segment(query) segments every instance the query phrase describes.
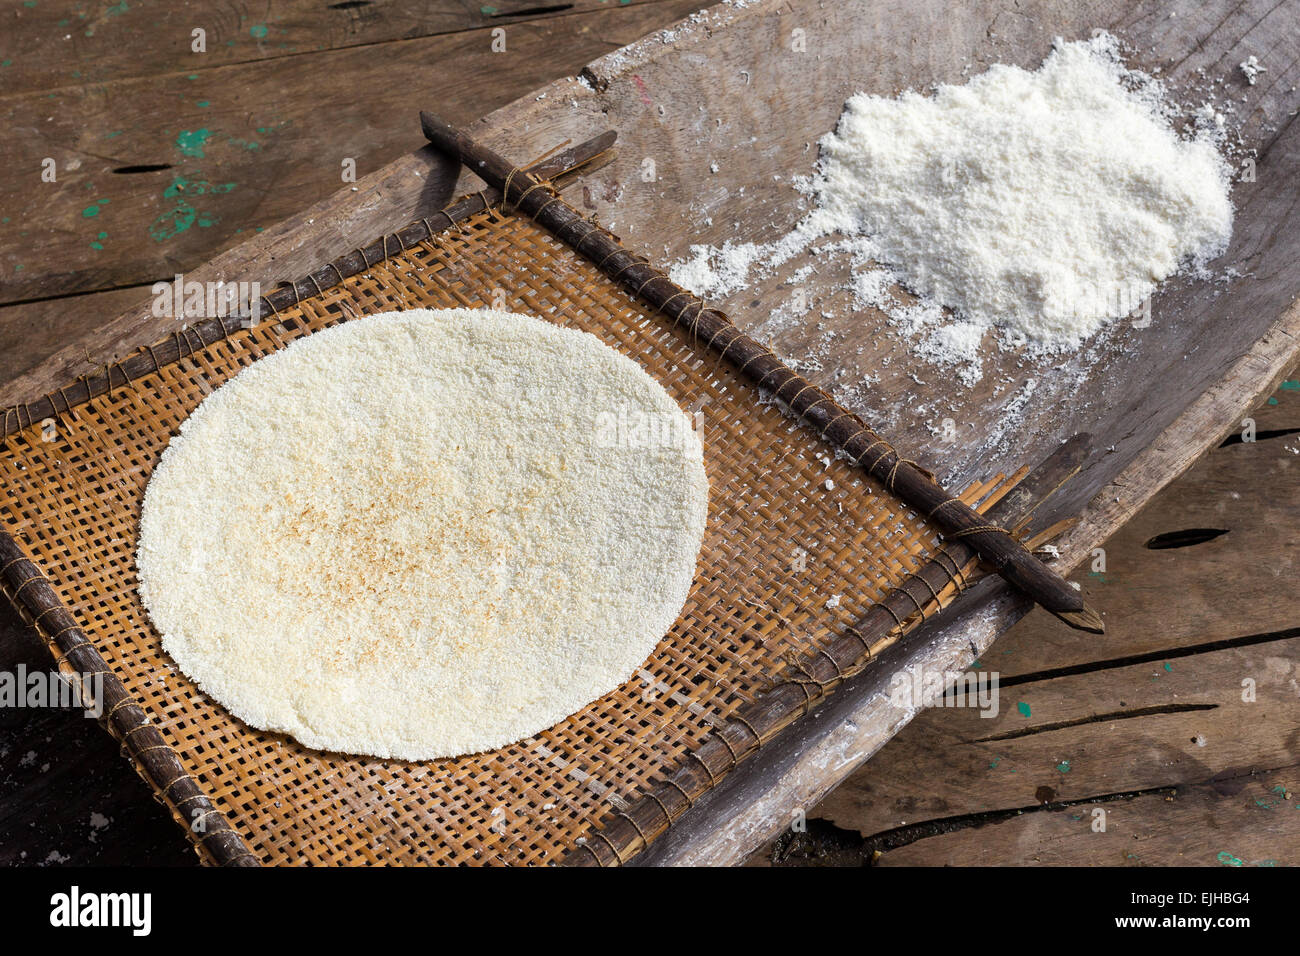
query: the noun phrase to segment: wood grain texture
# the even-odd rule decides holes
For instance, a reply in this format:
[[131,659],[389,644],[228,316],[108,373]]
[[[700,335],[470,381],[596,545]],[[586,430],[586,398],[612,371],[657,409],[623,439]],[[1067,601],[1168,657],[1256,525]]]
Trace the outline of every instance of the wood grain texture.
[[[1294,716],[1300,706],[1296,667],[1300,662],[1300,638],[1285,640],[1002,687],[997,715],[988,719],[972,708],[930,708],[917,716],[902,746],[885,746],[868,765],[870,772],[857,774],[838,788],[816,812],[835,823],[873,835],[924,821],[1204,782],[1300,763],[1300,748]],[[1246,680],[1254,681],[1255,700],[1243,701]]]
[[[1300,397],[1293,376],[1289,387],[1281,389],[1252,414],[1261,435],[1275,429],[1287,434],[1214,448],[1104,543],[1104,570],[1092,570],[1099,556],[1089,553],[1073,578],[1104,612],[1109,633],[1086,642],[1078,641],[1039,614],[1007,633],[989,663],[1009,677],[1286,630],[1297,625],[1290,585],[1300,573],[1300,546],[1294,533],[1300,499],[1300,433]],[[1150,551],[1145,544],[1156,535],[1196,528],[1223,529],[1229,533],[1199,545]],[[1179,596],[1175,603],[1160,600],[1166,593]]]
[[[609,8],[609,0],[579,0],[550,4],[527,0],[498,0],[492,5],[473,0],[347,0],[340,2],[296,0],[250,3],[245,0],[198,8],[165,0],[135,0],[92,7],[46,2],[19,6],[8,15],[0,41],[0,62],[6,61],[6,92],[24,92],[172,73],[189,73],[238,64],[263,64],[276,59],[482,29],[492,29]],[[204,29],[204,52],[194,51],[194,29]],[[617,0],[618,5],[654,3],[659,0]]]
[[[888,866],[972,865],[977,866],[1033,865],[1050,866],[1188,866],[1259,867],[1293,866],[1300,862],[1300,806],[1297,802],[1300,769],[1294,766],[1273,771],[1182,786],[1161,792],[1021,814],[999,822],[926,838],[880,856],[875,865]],[[1096,811],[1104,811],[1105,831],[1093,831]]]
[[[1291,535],[1300,503],[1291,486],[1300,465],[1300,385],[1293,376],[1251,415],[1261,434],[1282,433],[1256,442],[1217,448],[1166,489],[1105,544],[1107,570],[1077,572],[1110,622],[1106,636],[1080,641],[1046,615],[1033,613],[981,655],[979,669],[999,672],[1003,683],[1003,718],[993,722],[950,709],[927,710],[811,813],[863,838],[861,846],[886,850],[878,862],[981,863],[1048,862],[1111,864],[1111,844],[1084,840],[1061,847],[1087,800],[1155,789],[1209,788],[1230,811],[1228,798],[1257,783],[1256,773],[1294,762],[1299,654],[1287,578],[1297,550]],[[1224,840],[1252,836],[1225,822],[1197,822],[1160,797],[1134,797],[1123,813],[1129,829],[1147,834],[1144,862],[1195,862],[1188,849],[1217,831]],[[1212,520],[1229,532],[1204,544],[1159,552],[1144,547],[1152,535],[1204,524]],[[1265,713],[1240,700],[1240,680],[1253,676],[1261,699],[1280,694],[1281,711]],[[1300,852],[1300,841],[1291,830],[1271,836],[1274,855]],[[1151,600],[1167,587],[1186,598],[1172,608]],[[1279,569],[1279,575],[1242,572],[1252,561]],[[1040,787],[1050,790],[1051,808],[1040,808]],[[1044,817],[1014,824],[1021,811]]]
[[[0,307],[0,383],[7,383],[28,370],[47,356],[76,341],[111,316],[136,305],[151,292],[148,286],[132,286],[126,288],[95,292],[82,295],[66,296]],[[6,384],[0,384],[0,406],[5,405]]]
[[[213,68],[204,72],[63,86],[3,98],[13,136],[5,142],[6,167],[31,172],[0,183],[0,304],[155,282],[193,268],[257,230],[300,211],[340,188],[348,192],[343,163],[352,162],[358,178],[409,152],[420,143],[416,114],[419,104],[440,101],[462,123],[474,119],[693,7],[689,0],[668,0],[634,7],[604,7],[508,26],[504,51],[494,52],[491,28],[385,43],[382,56],[368,46]],[[58,182],[41,181],[42,162],[56,163]],[[266,286],[298,275],[258,272]],[[353,245],[379,234],[363,231]],[[440,194],[433,209],[451,198]]]

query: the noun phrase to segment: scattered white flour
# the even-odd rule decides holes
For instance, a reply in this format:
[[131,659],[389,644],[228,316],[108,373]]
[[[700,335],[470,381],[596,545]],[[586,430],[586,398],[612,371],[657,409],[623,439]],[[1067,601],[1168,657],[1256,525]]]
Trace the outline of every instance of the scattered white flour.
[[[1170,125],[1174,112],[1159,81],[1123,66],[1115,37],[1099,32],[1091,41],[1058,42],[1037,72],[999,64],[961,86],[941,85],[929,96],[909,91],[894,99],[858,93],[848,101],[835,131],[822,139],[818,169],[806,188],[816,206],[790,233],[772,242],[692,246],[689,258],[671,268],[672,279],[704,297],[730,296],[832,233],[847,238],[829,247],[852,255],[854,305],[885,310],[921,359],[958,368],[962,382],[977,382],[986,332],[996,329],[997,344],[1039,354],[1072,351],[1103,325],[1140,307],[1162,281],[1182,268],[1199,273],[1226,248],[1232,225],[1228,167],[1214,144],[1224,122],[1211,106],[1210,122],[1181,137]],[[917,298],[897,295],[899,285]]]
[[1260,64],[1256,56],[1250,55],[1246,60],[1239,64],[1239,68],[1242,72],[1248,84],[1252,86],[1256,84],[1259,74],[1267,71],[1265,67]]

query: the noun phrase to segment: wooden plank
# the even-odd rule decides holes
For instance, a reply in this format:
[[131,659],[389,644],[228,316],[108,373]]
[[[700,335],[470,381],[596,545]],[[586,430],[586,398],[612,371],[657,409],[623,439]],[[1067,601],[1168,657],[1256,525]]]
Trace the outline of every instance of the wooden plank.
[[[1105,543],[1109,572],[1121,567],[1129,586],[1122,591],[1101,583],[1084,568],[1074,577],[1086,586],[1093,581],[1092,597],[1108,620],[1107,634],[1081,641],[1047,615],[1034,611],[980,655],[981,667],[1026,682],[1061,667],[1096,664],[1095,679],[1108,680],[1108,661],[1164,651],[1179,655],[1206,643],[1209,638],[1266,636],[1269,628],[1293,626],[1286,604],[1289,594],[1272,574],[1243,574],[1240,569],[1254,560],[1285,568],[1294,562],[1295,545],[1286,531],[1295,525],[1300,498],[1286,482],[1294,479],[1300,434],[1292,433],[1262,440],[1252,446],[1234,444],[1211,451],[1189,472],[1158,494],[1136,518]],[[855,860],[862,845],[859,829],[874,837],[878,832],[857,815],[866,795],[885,791],[899,804],[922,809],[921,817],[943,827],[948,777],[935,777],[934,739],[950,740],[955,732],[947,728],[954,711],[933,711],[902,731],[875,759],[860,768],[810,813],[854,835],[835,852]],[[1193,526],[1185,520],[1189,501],[1213,510],[1226,498],[1235,518],[1222,522],[1234,529],[1211,562],[1198,560],[1204,546],[1163,553],[1148,551],[1143,544],[1155,533]],[[1300,383],[1293,372],[1286,383],[1251,413],[1261,434],[1300,426]],[[1193,596],[1231,584],[1241,591],[1219,606],[1219,618],[1204,612],[1212,606],[1198,600],[1164,609],[1149,598],[1171,574],[1170,592]],[[1002,779],[1008,791],[989,800],[990,806],[1003,809],[1019,807],[1025,795],[1009,774]],[[1253,490],[1266,486],[1275,492],[1263,503]],[[1183,559],[1171,566],[1168,560],[1147,561],[1146,557]],[[770,847],[756,854],[755,860],[765,859]],[[822,839],[814,825],[814,845]],[[811,862],[826,862],[824,853]]]
[[[1137,797],[1026,812],[1002,821],[962,828],[921,839],[880,855],[874,862],[883,866],[984,866],[1017,865],[1070,866],[1092,865],[1165,867],[1174,866],[1270,867],[1300,865],[1300,768],[1294,767],[1226,780],[1209,781]],[[1095,830],[1093,825],[1104,819],[1105,831]]]
[[[1214,450],[1155,499],[1106,544],[1107,572],[1081,574],[1110,623],[1106,635],[1084,641],[1070,640],[1047,615],[1033,613],[981,656],[981,668],[1025,683],[1007,691],[1028,697],[1046,676],[1065,666],[1094,668],[1070,679],[1084,689],[1072,691],[1081,707],[1091,704],[1093,685],[1110,688],[1117,659],[1164,651],[1176,655],[1166,663],[1178,669],[1189,663],[1182,658],[1214,639],[1255,639],[1269,647],[1268,629],[1292,627],[1288,593],[1274,573],[1242,574],[1242,568],[1256,561],[1282,573],[1295,563],[1295,546],[1289,531],[1295,524],[1300,503],[1295,487],[1300,434],[1292,432],[1249,444],[1234,443]],[[839,826],[880,838],[883,830],[902,825],[900,818],[882,816],[886,803],[940,827],[952,826],[954,783],[938,769],[946,760],[938,754],[961,738],[965,724],[954,710],[930,710],[832,794],[814,812]],[[1261,434],[1300,427],[1300,388],[1292,379],[1252,413]],[[986,805],[975,813],[999,812],[1025,805],[1025,784],[1010,774],[983,775],[979,797]],[[1159,532],[1207,525],[1211,516],[1231,532],[1200,546],[1162,551],[1149,551],[1144,543]],[[1105,723],[1087,723],[1050,732],[1085,750],[1096,745],[1095,736],[1108,734]],[[1228,752],[1246,760],[1261,733],[1248,723],[1229,735]],[[1154,599],[1162,593],[1176,593],[1184,599],[1172,608]],[[1163,705],[1126,700],[1127,712]],[[1267,496],[1246,493],[1262,487],[1271,489]],[[1154,785],[1179,783],[1180,777]]]
[[[740,863],[787,827],[793,812],[807,813],[912,720],[918,710],[889,700],[887,674],[919,666],[940,670],[964,670],[1030,609],[1025,599],[987,581],[964,597],[959,613],[936,618],[845,688],[825,706],[813,712],[779,752],[773,748],[733,774],[689,816],[647,853],[640,862],[665,865],[732,865]],[[1264,402],[1292,359],[1289,345],[1300,337],[1300,309],[1292,309],[1211,388],[1184,411],[1177,420],[1084,510],[1079,524],[1061,540],[1063,568],[1073,568],[1127,518],[1146,488],[1152,496],[1162,488],[1152,477],[1164,475],[1166,483],[1190,465],[1206,434],[1221,434],[1222,423],[1249,406]],[[1271,383],[1256,392],[1259,381]]]
[[[524,20],[529,22],[608,8],[610,0],[579,0],[550,4],[527,0],[496,0],[491,5],[474,0],[409,0],[321,2],[314,0],[283,0],[254,4],[241,0],[200,11],[166,0],[132,0],[73,10],[64,4],[41,2],[14,8],[0,34],[0,62],[5,63],[5,92],[15,93],[173,73],[198,73],[211,68],[246,63],[264,63],[274,59],[494,27],[508,28]],[[204,51],[195,52],[194,29],[204,29]],[[659,0],[617,0],[618,5],[642,4]]]
[[[490,28],[383,44],[382,56],[370,45],[214,68],[199,72],[67,86],[5,98],[10,129],[25,133],[9,140],[8,166],[33,173],[0,182],[0,302],[15,302],[153,282],[188,270],[273,223],[343,188],[344,163],[352,162],[361,177],[419,146],[418,108],[434,99],[460,122],[467,122],[695,7],[691,0],[669,0],[630,7],[614,6],[510,26],[504,52],[495,52]],[[56,163],[58,182],[42,183],[39,172],[47,158]],[[290,276],[276,269],[256,277],[270,285]],[[379,231],[352,236],[353,246],[375,237]]]
[[22,399],[9,393],[9,382],[29,371],[57,350],[84,337],[85,333],[127,308],[135,305],[150,294],[148,286],[133,286],[128,288],[41,300],[0,308],[0,407]]
[[[1108,633],[1082,642],[1047,615],[1033,613],[1005,635],[982,661],[1008,678],[1144,654],[1187,649],[1214,642],[1282,631],[1298,624],[1288,582],[1300,564],[1300,547],[1293,532],[1300,515],[1300,383],[1293,378],[1251,413],[1261,440],[1213,448],[1196,465],[1157,496],[1102,545],[1103,555],[1088,554],[1072,578],[1104,613]],[[1225,535],[1187,547],[1152,550],[1145,545],[1156,536],[1197,528],[1227,530]],[[1099,558],[1105,559],[1104,570],[1093,570]]]
[[[919,715],[900,744],[882,749],[863,772],[854,775],[825,800],[816,812],[837,825],[873,834],[926,820],[1193,783],[1298,763],[1294,717],[1300,704],[1300,636],[1284,640],[1022,684],[1002,688],[998,716],[987,718],[970,708],[931,708]],[[1256,699],[1242,700],[1251,689]]]

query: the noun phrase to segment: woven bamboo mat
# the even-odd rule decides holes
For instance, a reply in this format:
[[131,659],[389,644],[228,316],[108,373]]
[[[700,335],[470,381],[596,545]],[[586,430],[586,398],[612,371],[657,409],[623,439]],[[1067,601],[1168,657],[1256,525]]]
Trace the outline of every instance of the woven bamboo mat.
[[[488,210],[246,330],[242,330],[63,414],[51,427],[38,423],[5,439],[0,465],[4,525],[21,539],[110,665],[194,778],[264,863],[550,863],[580,843],[594,822],[630,801],[679,762],[719,723],[779,679],[790,657],[823,645],[911,572],[939,545],[935,529],[849,464],[689,338],[643,309],[588,264],[531,223]],[[554,728],[499,751],[448,760],[408,763],[311,751],[285,736],[254,731],[204,695],[171,663],[139,602],[133,556],[141,499],[152,469],[173,433],[204,397],[246,365],[307,333],[393,308],[503,307],[588,331],[640,362],[685,409],[696,411],[711,485],[709,521],[692,592],[677,624],[631,680]],[[964,500],[989,504],[1011,485],[999,476],[967,490]]]

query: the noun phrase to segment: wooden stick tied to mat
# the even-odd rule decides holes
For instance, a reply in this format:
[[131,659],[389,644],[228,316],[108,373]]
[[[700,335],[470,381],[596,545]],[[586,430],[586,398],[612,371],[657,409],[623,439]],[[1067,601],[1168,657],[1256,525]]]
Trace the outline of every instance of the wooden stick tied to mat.
[[929,472],[898,453],[885,439],[785,364],[769,349],[739,330],[723,312],[708,307],[700,298],[676,285],[661,271],[623,247],[619,239],[560,198],[547,185],[436,116],[421,112],[422,129],[431,144],[457,158],[472,172],[502,192],[502,205],[530,217],[595,265],[633,295],[642,298],[731,362],[757,387],[770,390],[828,442],[842,450],[893,493],[938,526],[946,540],[966,540],[983,562],[1050,612],[1074,628],[1103,633],[1103,620],[1066,581],[1032,555],[1011,533],[984,518],[938,484]]
[[81,706],[98,710],[100,721],[121,744],[123,751],[137,766],[160,800],[188,829],[197,850],[213,862],[225,866],[260,866],[260,861],[183,766],[174,751],[110,668],[62,602],[46,577],[10,534],[0,529],[0,588],[25,620],[36,628],[57,659],[63,662],[62,672],[74,674],[81,689]]
[[[925,616],[920,609],[951,584],[962,592],[968,585],[961,571],[977,557],[966,538],[945,545],[821,650],[808,653],[789,668],[774,686],[742,706],[673,768],[623,810],[608,814],[562,857],[561,866],[600,867],[625,864],[664,833],[699,800],[705,797],[728,773],[831,694],[840,684],[856,676],[875,658],[873,648],[882,648],[907,620]],[[1090,436],[1078,435],[1066,442],[990,509],[987,516],[1026,526],[1036,510],[1079,470],[1090,448]]]

